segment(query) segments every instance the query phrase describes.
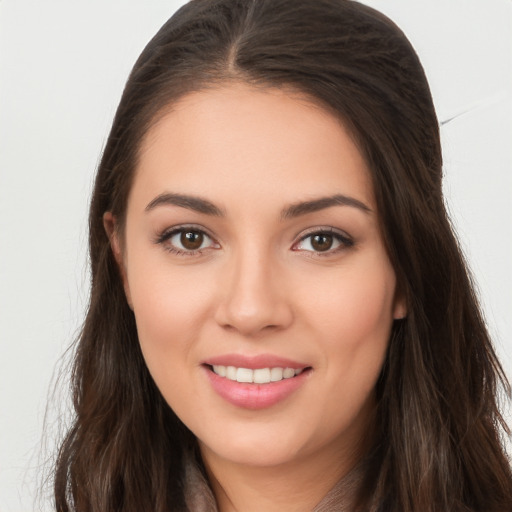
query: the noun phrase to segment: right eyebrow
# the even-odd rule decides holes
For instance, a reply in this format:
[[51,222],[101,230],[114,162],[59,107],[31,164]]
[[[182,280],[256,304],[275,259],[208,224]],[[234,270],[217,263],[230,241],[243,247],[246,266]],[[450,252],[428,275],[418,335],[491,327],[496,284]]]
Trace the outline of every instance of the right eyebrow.
[[218,207],[211,202],[200,197],[174,193],[163,193],[154,198],[145,208],[146,212],[150,211],[159,206],[172,205],[192,210],[203,214],[220,217],[225,216],[224,212]]

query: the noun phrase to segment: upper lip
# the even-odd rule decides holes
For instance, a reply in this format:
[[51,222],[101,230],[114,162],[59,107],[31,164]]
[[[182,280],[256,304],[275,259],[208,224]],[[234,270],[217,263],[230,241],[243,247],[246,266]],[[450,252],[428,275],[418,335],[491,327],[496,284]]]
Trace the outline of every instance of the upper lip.
[[251,355],[251,356],[239,354],[225,354],[223,355],[214,356],[203,361],[203,364],[213,366],[213,365],[232,366],[240,368],[254,369],[263,368],[273,368],[277,367],[299,369],[303,369],[309,367],[310,365],[275,355],[267,354]]

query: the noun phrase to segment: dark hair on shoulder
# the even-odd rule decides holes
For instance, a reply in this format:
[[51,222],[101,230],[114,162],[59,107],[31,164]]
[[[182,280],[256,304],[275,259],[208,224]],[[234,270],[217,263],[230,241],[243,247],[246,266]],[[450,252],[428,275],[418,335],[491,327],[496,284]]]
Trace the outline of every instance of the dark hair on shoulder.
[[509,432],[497,406],[500,389],[510,396],[510,388],[492,346],[469,273],[447,217],[441,187],[442,163],[438,124],[424,71],[410,43],[394,23],[373,9],[350,0],[193,0],[180,9],[148,43],[129,76],[97,173],[89,219],[92,280],[89,310],[77,344],[73,375],[74,422],[61,447],[55,472],[55,502],[57,511],[145,511],[160,512],[184,509],[182,462],[184,448],[194,443],[192,435],[163,400],[145,365],[138,342],[134,316],[127,304],[120,275],[103,226],[103,213],[111,210],[122,226],[140,145],[149,128],[168,107],[188,93],[237,81],[260,87],[290,88],[304,93],[344,122],[365,158],[372,176],[383,237],[401,290],[407,301],[408,318],[395,322],[384,367],[378,382],[377,442],[372,463],[361,492],[361,510],[396,512],[502,512],[512,509],[512,476],[502,437]]

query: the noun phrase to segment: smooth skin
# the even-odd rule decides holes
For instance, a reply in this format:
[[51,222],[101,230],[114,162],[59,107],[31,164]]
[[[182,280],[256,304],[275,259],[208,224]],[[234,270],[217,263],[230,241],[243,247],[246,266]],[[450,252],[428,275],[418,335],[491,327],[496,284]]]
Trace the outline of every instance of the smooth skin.
[[[108,211],[103,220],[122,271],[127,298],[135,314],[140,342],[148,369],[169,405],[198,438],[200,448],[221,512],[310,511],[342,476],[352,468],[370,444],[375,403],[374,388],[383,364],[393,321],[406,315],[405,305],[397,292],[396,279],[381,236],[370,175],[364,159],[340,121],[308,99],[288,90],[255,88],[237,83],[186,95],[152,127],[143,141],[122,235],[116,227],[116,220]],[[308,375],[297,390],[273,406],[257,410],[234,406],[216,393],[207,378],[206,359],[226,354],[257,355],[264,354],[283,357],[309,366]],[[307,201],[310,207],[296,206]]]

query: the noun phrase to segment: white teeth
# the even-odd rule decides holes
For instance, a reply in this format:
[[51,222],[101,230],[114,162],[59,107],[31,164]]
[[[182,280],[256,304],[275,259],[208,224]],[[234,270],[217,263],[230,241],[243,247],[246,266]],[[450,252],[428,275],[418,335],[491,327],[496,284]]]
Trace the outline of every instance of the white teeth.
[[236,367],[232,366],[228,366],[227,368],[226,366],[226,375],[224,376],[230,380],[236,380],[236,375],[237,371]]
[[253,370],[245,368],[238,368],[236,372],[236,380],[237,382],[246,383],[252,383],[253,381]]
[[225,366],[217,365],[213,365],[213,369],[215,373],[222,377],[225,377],[226,375],[226,368]]
[[273,382],[279,381],[283,379],[283,368],[275,367],[277,368],[272,368],[270,371],[270,380]]
[[285,368],[283,372],[283,378],[290,378],[295,376],[295,372],[293,368]]
[[247,383],[266,384],[272,382],[276,382],[293,377],[302,373],[303,369],[284,368],[280,367],[255,369],[239,368],[233,366],[213,365],[212,369],[216,374],[229,380],[236,381],[242,383]]
[[268,368],[264,368],[262,369],[257,369],[253,370],[253,382],[261,384],[268,383],[271,381],[270,369]]

